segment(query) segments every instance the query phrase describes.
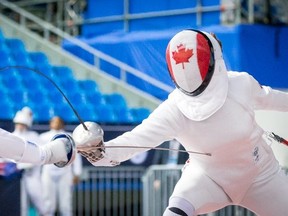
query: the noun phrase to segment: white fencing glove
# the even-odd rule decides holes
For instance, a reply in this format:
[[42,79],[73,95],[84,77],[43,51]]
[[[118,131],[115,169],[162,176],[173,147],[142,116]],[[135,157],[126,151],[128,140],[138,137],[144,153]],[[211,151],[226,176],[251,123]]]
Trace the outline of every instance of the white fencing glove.
[[54,165],[60,168],[70,165],[74,160],[76,155],[75,143],[72,137],[68,134],[65,133],[61,134],[56,134],[51,140],[48,145],[44,146],[46,149],[50,150],[51,154],[51,156],[48,162],[49,163],[54,163]]
[[74,130],[72,136],[76,144],[76,148],[78,152],[79,153],[87,159],[92,165],[97,166],[114,166],[120,164],[106,157],[105,152],[105,146],[103,140],[104,133],[102,128],[96,123],[92,122],[86,122],[84,123],[88,130],[85,129],[82,124],[78,125]]

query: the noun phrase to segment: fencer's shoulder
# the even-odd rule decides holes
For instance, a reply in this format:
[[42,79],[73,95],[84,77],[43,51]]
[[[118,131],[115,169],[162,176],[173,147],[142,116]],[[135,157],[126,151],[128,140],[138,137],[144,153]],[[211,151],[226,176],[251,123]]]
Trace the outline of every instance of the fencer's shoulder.
[[248,73],[246,72],[230,71],[226,72],[228,73],[228,77],[232,79],[244,79],[252,76]]
[[228,76],[229,82],[246,83],[247,83],[247,84],[253,80],[255,80],[253,76],[250,74],[246,72],[229,71],[228,74]]

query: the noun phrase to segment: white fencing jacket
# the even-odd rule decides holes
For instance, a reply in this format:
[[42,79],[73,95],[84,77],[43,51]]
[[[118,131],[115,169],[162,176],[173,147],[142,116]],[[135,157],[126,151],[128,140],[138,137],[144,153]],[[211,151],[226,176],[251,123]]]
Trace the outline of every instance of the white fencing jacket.
[[[177,105],[177,95],[181,92],[177,89],[170,94],[167,100],[154,110],[149,117],[131,131],[124,134],[108,142],[105,142],[105,146],[119,146],[123,145],[156,147],[164,142],[175,138],[183,145],[186,150],[207,153],[211,153],[212,156],[189,154],[190,166],[200,169],[213,180],[222,187],[232,200],[236,201],[240,199],[254,180],[261,175],[265,177],[263,169],[271,165],[271,173],[278,169],[278,163],[274,156],[272,150],[263,137],[264,130],[255,122],[255,110],[265,110],[288,111],[288,94],[268,87],[262,86],[251,76],[244,72],[228,72],[229,86],[227,97],[225,102],[221,108],[211,116],[203,120],[199,121],[191,120],[184,114],[180,110]],[[94,164],[95,166],[113,164],[114,161],[119,162],[127,160],[145,149],[140,149],[106,148],[105,154],[105,158]]]

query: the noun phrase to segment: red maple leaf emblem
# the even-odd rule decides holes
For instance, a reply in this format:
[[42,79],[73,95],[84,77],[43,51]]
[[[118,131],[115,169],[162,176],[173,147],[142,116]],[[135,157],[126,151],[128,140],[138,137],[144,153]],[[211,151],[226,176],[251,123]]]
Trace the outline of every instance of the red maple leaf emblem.
[[182,63],[182,67],[184,70],[184,64],[185,62],[189,62],[189,60],[193,55],[193,49],[186,49],[186,46],[181,43],[178,47],[177,45],[177,50],[173,52],[172,53],[172,57],[176,62],[176,64]]

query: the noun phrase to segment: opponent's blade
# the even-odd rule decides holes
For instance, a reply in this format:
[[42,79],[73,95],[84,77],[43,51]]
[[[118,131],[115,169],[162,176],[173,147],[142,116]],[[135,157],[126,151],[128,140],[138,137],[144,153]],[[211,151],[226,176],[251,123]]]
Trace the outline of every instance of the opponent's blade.
[[[104,148],[123,148],[140,149],[157,150],[167,151],[171,151],[183,153],[187,153],[203,155],[208,156],[212,156],[212,154],[211,153],[207,153],[194,151],[185,150],[169,148],[157,147],[141,146],[128,146],[119,145],[115,146],[105,146]],[[104,147],[100,146],[101,147],[96,146],[92,148],[99,149],[101,149]]]

